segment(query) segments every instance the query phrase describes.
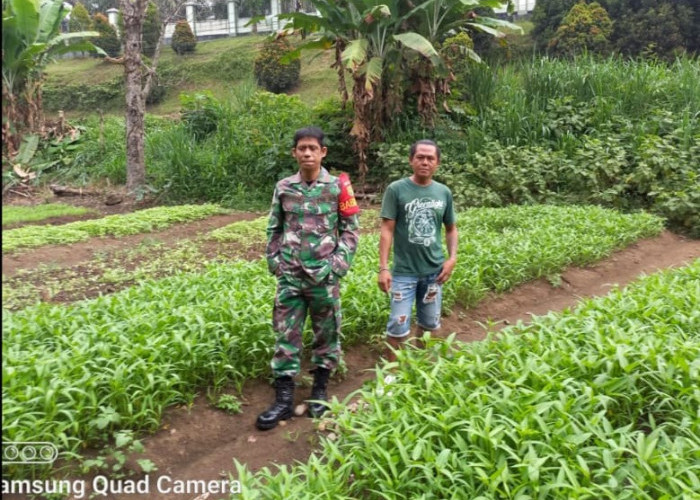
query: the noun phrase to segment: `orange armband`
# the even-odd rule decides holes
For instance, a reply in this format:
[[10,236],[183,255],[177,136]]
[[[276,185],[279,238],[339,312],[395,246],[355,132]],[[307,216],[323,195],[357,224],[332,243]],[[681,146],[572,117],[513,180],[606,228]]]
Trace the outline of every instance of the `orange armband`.
[[339,175],[340,186],[341,190],[339,197],[339,211],[342,216],[347,217],[358,213],[360,209],[359,209],[349,177],[347,173],[344,172]]

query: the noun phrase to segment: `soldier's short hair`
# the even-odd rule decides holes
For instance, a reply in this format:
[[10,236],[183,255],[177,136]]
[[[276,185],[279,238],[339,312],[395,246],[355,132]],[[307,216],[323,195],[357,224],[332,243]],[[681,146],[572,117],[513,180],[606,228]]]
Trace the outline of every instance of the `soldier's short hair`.
[[439,146],[433,141],[428,139],[422,139],[413,143],[410,148],[409,159],[413,158],[419,145],[426,145],[435,147],[436,151],[437,159],[440,160],[440,154],[441,154]]
[[325,146],[324,142],[325,134],[320,128],[313,126],[308,127],[302,128],[296,131],[294,135],[293,142],[293,146],[295,149],[299,141],[303,138],[314,138],[318,141],[320,146],[323,147]]

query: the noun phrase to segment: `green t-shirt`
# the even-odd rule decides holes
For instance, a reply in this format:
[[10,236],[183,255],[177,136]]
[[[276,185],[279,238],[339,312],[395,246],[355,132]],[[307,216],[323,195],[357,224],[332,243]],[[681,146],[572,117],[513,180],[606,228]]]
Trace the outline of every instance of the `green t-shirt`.
[[445,259],[442,247],[442,225],[452,226],[456,222],[451,191],[443,184],[433,181],[427,186],[419,186],[407,177],[390,184],[384,195],[380,217],[396,221],[393,245],[394,251],[393,274],[399,276],[423,276],[437,272],[443,264]]

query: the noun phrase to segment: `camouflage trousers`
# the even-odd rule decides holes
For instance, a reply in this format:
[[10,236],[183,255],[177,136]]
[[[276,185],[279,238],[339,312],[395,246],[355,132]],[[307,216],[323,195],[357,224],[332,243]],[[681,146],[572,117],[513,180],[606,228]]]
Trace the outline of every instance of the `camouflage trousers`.
[[273,327],[277,335],[275,351],[271,364],[274,377],[294,376],[300,372],[300,356],[302,349],[302,334],[307,312],[310,316],[314,338],[312,346],[312,364],[332,370],[337,366],[341,354],[340,337],[341,314],[340,309],[339,281],[327,282],[315,285],[287,279],[283,276],[279,279],[273,312]]

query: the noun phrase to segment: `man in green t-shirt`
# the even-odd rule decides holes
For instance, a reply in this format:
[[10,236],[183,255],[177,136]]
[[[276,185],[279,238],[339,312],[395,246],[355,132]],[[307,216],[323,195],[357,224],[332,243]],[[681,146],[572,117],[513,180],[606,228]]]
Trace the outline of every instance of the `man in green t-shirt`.
[[[442,286],[450,277],[456,263],[458,235],[451,191],[444,185],[432,179],[440,162],[440,150],[432,140],[419,140],[411,146],[409,160],[414,175],[391,183],[385,193],[380,214],[382,219],[380,233],[378,283],[380,289],[386,293],[391,292],[391,310],[386,332],[389,344],[396,350],[409,337],[411,330],[411,312],[415,301],[416,307],[417,325],[419,329],[434,332],[440,328]],[[442,228],[444,224],[448,257],[445,261],[442,247]],[[392,241],[394,249],[393,268],[389,270],[388,263]],[[391,351],[388,357],[392,362],[396,358]]]

